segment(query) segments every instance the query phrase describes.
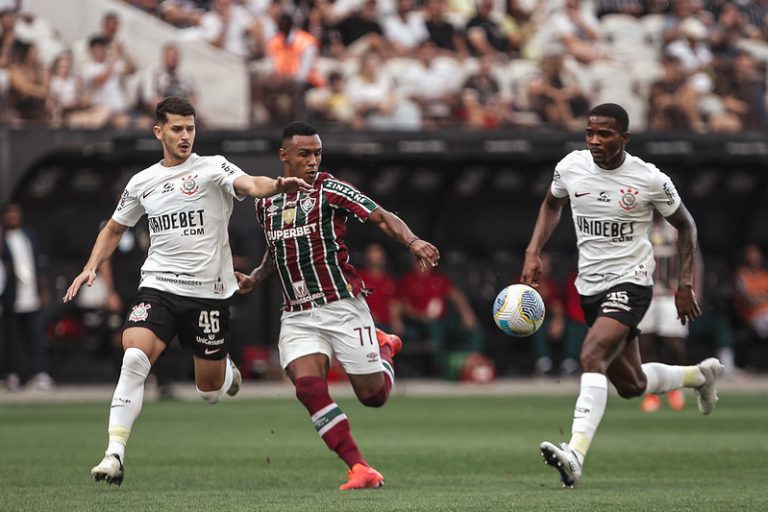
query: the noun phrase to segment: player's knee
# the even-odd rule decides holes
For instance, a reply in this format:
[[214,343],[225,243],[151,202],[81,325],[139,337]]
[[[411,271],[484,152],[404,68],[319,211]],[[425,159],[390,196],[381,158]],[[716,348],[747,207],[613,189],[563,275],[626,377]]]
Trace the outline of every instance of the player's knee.
[[208,391],[204,391],[198,388],[196,388],[198,394],[203,400],[212,405],[218,403],[223,395],[221,390]]
[[369,396],[365,397],[359,399],[362,404],[368,407],[372,407],[376,408],[381,407],[387,402],[389,394],[385,389],[383,385],[378,391],[373,394]]
[[625,382],[617,383],[615,386],[620,397],[626,399],[634,398],[641,396],[644,392],[646,386],[644,382],[633,381],[631,382]]

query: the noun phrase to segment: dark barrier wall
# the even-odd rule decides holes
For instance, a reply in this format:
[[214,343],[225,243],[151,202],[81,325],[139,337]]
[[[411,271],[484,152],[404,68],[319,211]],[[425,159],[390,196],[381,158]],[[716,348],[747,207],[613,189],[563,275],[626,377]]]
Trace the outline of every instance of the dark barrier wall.
[[[417,234],[436,243],[443,253],[441,268],[465,290],[487,332],[489,351],[497,360],[501,373],[520,373],[530,366],[523,343],[510,353],[509,341],[496,332],[490,320],[490,303],[498,290],[518,277],[525,246],[555,163],[571,150],[585,147],[580,134],[462,133],[343,133],[323,131],[324,155],[322,168],[353,183],[408,222]],[[162,158],[159,144],[151,135],[98,132],[0,130],[0,195],[3,201],[13,198],[23,204],[29,225],[36,227],[47,255],[53,296],[58,298],[84,262],[101,222],[110,216],[120,192],[131,175]],[[741,245],[750,240],[768,247],[768,171],[768,142],[762,134],[723,137],[674,134],[632,136],[627,150],[655,164],[671,176],[698,223],[702,250],[709,269],[731,269]],[[280,132],[206,132],[203,128],[195,143],[198,155],[222,154],[251,174],[277,175],[283,171],[277,156]],[[275,284],[241,300],[243,332],[250,334],[240,343],[274,345],[278,327],[280,294]],[[230,226],[234,250],[254,266],[263,255],[263,238],[253,215],[251,200],[237,204]],[[388,242],[378,232],[351,221],[349,239],[353,262],[359,263],[366,242],[384,241],[396,272],[404,271],[408,264],[407,251]],[[566,217],[548,247],[554,254],[558,278],[575,269],[574,230]],[[54,300],[51,317],[59,316],[61,305]]]

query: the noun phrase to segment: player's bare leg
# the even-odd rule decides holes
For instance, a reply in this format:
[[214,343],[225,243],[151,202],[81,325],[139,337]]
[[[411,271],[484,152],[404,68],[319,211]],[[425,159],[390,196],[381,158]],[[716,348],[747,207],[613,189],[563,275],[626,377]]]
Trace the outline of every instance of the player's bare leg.
[[127,328],[123,333],[123,347],[125,351],[120,376],[114,392],[110,408],[109,423],[109,441],[103,460],[91,469],[91,474],[96,481],[105,481],[110,484],[114,483],[120,486],[124,477],[125,448],[134,423],[141,411],[144,394],[144,384],[152,365],[167,346],[151,330],[141,327]]

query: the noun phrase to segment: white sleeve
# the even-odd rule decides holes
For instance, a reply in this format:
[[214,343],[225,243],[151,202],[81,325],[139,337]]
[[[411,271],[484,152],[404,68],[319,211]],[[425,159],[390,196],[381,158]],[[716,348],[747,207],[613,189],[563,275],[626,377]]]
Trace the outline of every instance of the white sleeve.
[[561,198],[568,197],[569,195],[565,178],[567,175],[567,168],[570,154],[557,163],[555,168],[550,189],[553,196],[557,198]]
[[675,186],[669,176],[660,171],[653,174],[650,190],[650,200],[655,208],[665,217],[667,217],[675,212],[679,207],[682,202]]
[[234,186],[234,181],[241,176],[247,176],[247,174],[236,165],[230,162],[223,156],[218,155],[213,158],[212,180],[230,195],[239,200],[243,200],[245,196],[238,196],[235,191]]
[[139,201],[139,191],[133,179],[131,179],[127,185],[112,216],[112,219],[122,225],[131,227],[134,226],[145,212],[144,208]]

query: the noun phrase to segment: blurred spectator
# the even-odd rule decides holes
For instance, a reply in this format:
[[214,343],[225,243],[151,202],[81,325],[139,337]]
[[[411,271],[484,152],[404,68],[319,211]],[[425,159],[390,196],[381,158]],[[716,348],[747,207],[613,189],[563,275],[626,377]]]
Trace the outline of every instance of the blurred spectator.
[[531,42],[537,29],[537,25],[530,11],[523,7],[521,0],[507,0],[505,13],[501,20],[500,25],[508,40],[512,54],[524,58],[536,58],[535,51],[532,47]]
[[354,119],[354,108],[346,92],[346,82],[344,77],[339,71],[332,71],[328,77],[328,83],[326,87],[316,88],[307,92],[306,99],[307,106],[311,115],[319,119],[320,122],[327,123],[347,125],[351,125]]
[[662,76],[651,85],[649,97],[649,129],[657,131],[668,131],[677,130],[682,131],[691,130],[696,123],[702,118],[699,112],[698,95],[688,81],[688,76],[683,69],[680,59],[667,54],[662,60]]
[[739,316],[754,332],[762,340],[768,339],[768,269],[764,267],[763,251],[757,244],[751,243],[746,245],[743,251],[743,261],[736,271],[735,279],[736,303]]
[[292,119],[301,118],[304,114],[304,96],[307,88],[323,86],[326,82],[314,67],[319,52],[318,41],[309,33],[299,28],[294,27],[292,17],[285,12],[278,18],[278,32],[267,42],[267,54],[271,67],[270,73],[260,80],[261,96],[273,122],[287,122]]
[[185,29],[190,37],[203,39],[213,46],[248,60],[254,55],[263,54],[263,49],[258,47],[263,38],[260,25],[246,8],[238,4],[233,4],[233,0],[213,0],[212,9],[203,14],[200,20],[199,26]]
[[670,10],[665,14],[664,23],[662,34],[662,41],[665,46],[680,37],[679,28],[679,24],[685,19],[689,17],[696,17],[697,10],[693,4],[700,0],[672,0]]
[[379,23],[375,0],[365,0],[361,6],[357,6],[336,24],[335,31],[342,45],[346,50],[344,55],[336,55],[341,58],[347,55],[360,56],[370,50],[374,50],[384,56],[389,55],[390,51],[388,42],[384,36],[384,31]]
[[383,246],[378,243],[371,243],[366,247],[363,266],[358,271],[366,289],[370,291],[366,298],[372,316],[377,327],[385,331],[403,332],[403,328],[397,309],[399,307],[397,295],[397,284],[387,268],[387,256]]
[[163,0],[158,7],[158,11],[161,18],[168,23],[178,28],[185,28],[197,26],[199,25],[204,14],[209,8],[210,0]]
[[396,12],[389,15],[384,18],[383,27],[385,36],[388,40],[394,56],[410,56],[414,54],[421,43],[429,38],[429,34],[425,26],[423,18],[420,13],[414,10],[413,0],[396,0]]
[[712,52],[716,58],[728,59],[734,57],[738,52],[739,42],[744,39],[760,38],[760,30],[756,27],[748,23],[747,19],[737,5],[733,3],[724,3],[721,8],[715,24],[709,28],[709,33],[708,35]]
[[34,14],[31,9],[28,2],[21,2],[14,28],[17,38],[28,43],[33,43],[37,46],[41,61],[47,67],[58,54],[65,50],[65,45],[61,41],[56,31],[50,22]]
[[126,92],[124,88],[124,78],[134,73],[136,69],[130,60],[125,60],[121,44],[114,46],[115,52],[109,53],[108,49],[108,40],[100,36],[95,36],[89,43],[91,59],[84,63],[82,70],[83,81],[86,93],[91,99],[93,105],[109,109],[110,123],[114,128],[122,129],[127,128],[145,128],[151,125],[152,119],[148,116],[138,114],[131,110]]
[[426,7],[424,24],[428,34],[428,38],[436,47],[438,52],[462,60],[469,54],[464,33],[455,28],[454,25],[447,20],[445,15],[446,5],[446,0],[427,0],[425,4]]
[[434,44],[429,41],[425,41],[420,44],[416,53],[416,59],[399,77],[398,82],[401,93],[420,107],[424,128],[432,128],[445,125],[452,121],[452,110],[458,90],[453,79],[457,72],[455,61],[449,59],[437,60]]
[[415,130],[421,127],[421,115],[418,106],[408,100],[403,100],[399,98],[393,78],[387,73],[383,65],[381,56],[372,50],[362,56],[358,73],[350,77],[347,82],[346,93],[354,109],[355,115],[353,122],[353,126],[358,128],[363,127],[385,130],[390,129],[406,129]]
[[727,70],[716,77],[715,91],[723,100],[726,113],[733,117],[724,129],[722,124],[712,123],[713,131],[726,131],[737,132],[745,129],[748,130],[759,131],[768,127],[768,113],[766,107],[766,95],[765,70],[760,68],[755,58],[749,52],[741,51],[730,62]]
[[551,374],[553,367],[553,356],[551,346],[563,340],[566,327],[564,303],[557,282],[552,275],[552,263],[551,256],[547,253],[542,253],[541,258],[542,264],[538,290],[544,302],[546,311],[544,322],[538,331],[530,336],[535,361],[534,374],[541,376]]
[[154,116],[156,105],[162,99],[169,96],[177,96],[184,97],[194,104],[196,100],[195,88],[191,77],[181,72],[179,68],[181,56],[177,44],[169,43],[162,48],[161,62],[144,74],[140,97],[143,111],[148,115]]
[[476,14],[467,22],[465,30],[471,52],[474,56],[486,55],[490,55],[498,53],[505,55],[510,51],[510,44],[509,40],[496,19],[494,19],[494,0],[478,0]]
[[72,56],[70,52],[66,51],[59,54],[54,60],[50,70],[48,99],[51,125],[55,127],[61,127],[94,129],[103,127],[109,119],[110,112],[108,108],[101,106],[92,106],[85,95],[80,78],[74,75],[73,70]]
[[10,80],[9,103],[12,110],[11,117],[21,121],[43,123],[47,120],[46,105],[46,100],[48,96],[48,85],[47,74],[39,58],[36,46],[31,43],[16,41],[12,51],[12,61],[10,67]]
[[[484,347],[483,333],[477,322],[477,318],[464,293],[445,275],[431,267],[423,267],[418,260],[414,259],[411,271],[402,276],[397,285],[402,306],[399,310],[402,314],[401,321],[406,331],[395,333],[412,343],[421,339],[426,345],[432,359],[432,374],[441,374],[446,368],[448,346],[450,341],[458,343],[457,349],[461,351],[482,352]],[[408,351],[409,344],[404,344],[404,353]]]
[[12,49],[16,41],[15,26],[15,11],[8,9],[0,9],[0,121],[7,122],[9,113],[8,101],[8,94],[10,86],[10,67],[12,59]]
[[476,73],[468,77],[462,88],[457,116],[466,127],[471,128],[494,129],[511,119],[511,113],[509,108],[502,100],[500,96],[500,86],[493,74],[495,60],[494,56],[485,56],[480,59],[480,67]]
[[569,80],[565,72],[562,55],[550,55],[543,58],[540,63],[540,77],[531,81],[528,87],[528,100],[531,110],[537,112],[541,120],[555,127],[575,131],[580,130],[584,124],[583,118],[589,110],[589,101],[575,80]]
[[598,60],[609,58],[609,54],[600,42],[600,23],[588,4],[584,4],[579,0],[566,0],[563,8],[557,10],[543,20],[536,35],[536,44],[542,57],[554,55],[567,55],[584,64],[588,64]]
[[598,18],[608,14],[622,14],[639,17],[646,13],[646,0],[596,0],[596,14]]
[[[3,358],[6,368],[6,385],[11,388],[10,384],[18,384],[24,376],[28,376],[27,386],[33,389],[50,390],[54,385],[53,380],[47,372],[43,326],[42,309],[48,302],[47,287],[42,273],[43,257],[35,237],[31,231],[24,226],[22,212],[19,204],[11,203],[3,208],[2,217],[4,242],[10,254],[14,272],[15,295],[13,306],[4,311],[5,351]],[[26,373],[22,368],[20,353],[23,349],[26,356]]]
[[[679,37],[668,44],[665,49],[665,53],[680,60],[683,71],[687,74],[688,93],[696,96],[696,103],[700,104],[701,98],[708,96],[713,90],[713,82],[710,75],[710,68],[713,61],[713,56],[709,48],[707,37],[708,31],[704,23],[694,17],[689,17],[681,21],[677,30]],[[700,132],[706,130],[699,115],[701,104],[696,110],[687,113],[695,118],[690,119],[692,129]]]

